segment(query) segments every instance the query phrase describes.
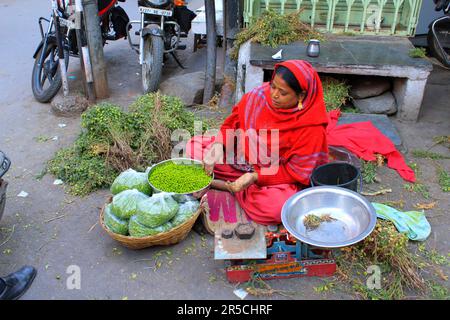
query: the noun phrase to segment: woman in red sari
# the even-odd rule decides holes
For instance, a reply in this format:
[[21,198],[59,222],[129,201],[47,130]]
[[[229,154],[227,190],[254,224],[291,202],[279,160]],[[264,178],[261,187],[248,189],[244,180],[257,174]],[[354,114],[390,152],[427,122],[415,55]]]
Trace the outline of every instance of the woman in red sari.
[[[220,134],[215,138],[192,139],[187,154],[194,158],[202,158],[206,170],[214,173],[215,178],[212,187],[233,192],[242,209],[253,221],[266,225],[279,224],[281,220],[281,208],[288,198],[309,184],[309,178],[314,168],[328,161],[328,149],[326,139],[327,116],[323,96],[322,84],[317,73],[308,62],[300,60],[291,60],[275,65],[272,80],[244,95],[220,128]],[[265,151],[259,155],[256,149],[262,144]],[[240,132],[237,136],[238,144],[234,138],[236,130]],[[252,140],[253,135],[248,132],[256,133],[256,140]],[[237,152],[237,156],[229,156]],[[241,148],[236,147],[241,143]]]

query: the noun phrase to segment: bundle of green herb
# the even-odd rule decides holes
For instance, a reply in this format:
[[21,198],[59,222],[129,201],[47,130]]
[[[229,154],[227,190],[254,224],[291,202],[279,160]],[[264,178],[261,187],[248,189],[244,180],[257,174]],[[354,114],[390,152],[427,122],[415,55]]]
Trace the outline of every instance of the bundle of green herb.
[[272,10],[269,10],[262,13],[257,20],[252,23],[247,29],[243,29],[237,36],[231,56],[233,59],[237,60],[239,48],[241,45],[249,40],[268,46],[273,47],[301,40],[305,41],[311,39],[318,39],[323,41],[324,37],[321,33],[314,30],[307,24],[300,21],[300,11],[284,15],[281,14]]

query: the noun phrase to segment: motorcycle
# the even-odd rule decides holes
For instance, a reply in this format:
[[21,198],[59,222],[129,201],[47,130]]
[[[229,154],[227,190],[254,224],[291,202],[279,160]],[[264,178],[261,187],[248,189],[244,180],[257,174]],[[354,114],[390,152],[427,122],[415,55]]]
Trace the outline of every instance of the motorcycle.
[[186,38],[191,27],[191,22],[197,15],[187,8],[184,0],[138,0],[140,16],[140,20],[136,21],[130,21],[126,27],[127,33],[131,24],[139,24],[140,28],[136,33],[139,37],[139,44],[132,43],[129,33],[128,36],[130,47],[139,54],[139,62],[142,68],[142,85],[144,93],[153,92],[158,89],[161,77],[164,60],[169,53],[173,57],[180,67],[184,68],[175,54],[176,50],[182,50],[186,49],[186,45],[180,45],[180,38]]
[[[86,43],[86,40],[81,32],[79,34],[82,39],[77,39],[75,19],[75,14],[76,0],[51,0],[52,6],[52,12],[49,20],[41,16],[38,21],[42,39],[33,56],[35,60],[32,73],[32,88],[33,94],[36,100],[43,103],[49,102],[58,92],[66,78],[65,74],[69,61],[69,56],[79,57],[79,53],[78,40],[82,43]],[[117,1],[124,2],[126,0],[98,0],[98,13],[103,41],[103,45],[109,40],[116,40],[127,37],[127,30],[124,30],[128,24],[129,19],[125,11],[121,7],[117,5]],[[44,34],[43,21],[49,23]],[[67,88],[66,83],[63,88]]]
[[435,20],[430,24],[427,39],[430,50],[433,56],[439,60],[443,65],[450,68],[450,13],[450,0],[434,0],[435,6],[435,10],[438,11],[444,10],[445,15]]

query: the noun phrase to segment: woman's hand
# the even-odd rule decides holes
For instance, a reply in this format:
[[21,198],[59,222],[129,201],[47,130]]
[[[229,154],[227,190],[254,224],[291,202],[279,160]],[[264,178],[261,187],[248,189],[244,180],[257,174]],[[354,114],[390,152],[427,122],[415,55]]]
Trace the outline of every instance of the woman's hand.
[[247,188],[256,182],[258,178],[258,174],[255,172],[251,172],[253,173],[246,173],[244,174],[235,181],[233,182],[226,182],[226,185],[229,192],[234,193],[241,191]]
[[223,145],[220,143],[214,143],[209,151],[208,151],[203,160],[203,165],[204,169],[208,175],[212,175],[213,170],[216,163],[223,159]]

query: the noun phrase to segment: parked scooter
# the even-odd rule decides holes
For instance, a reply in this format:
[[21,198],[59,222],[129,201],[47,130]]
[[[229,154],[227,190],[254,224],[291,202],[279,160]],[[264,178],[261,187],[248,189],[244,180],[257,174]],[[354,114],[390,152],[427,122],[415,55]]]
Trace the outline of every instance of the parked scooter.
[[440,11],[442,10],[446,15],[433,21],[430,25],[427,39],[429,48],[434,57],[440,61],[444,65],[450,68],[450,55],[449,57],[450,49],[450,0],[433,0],[435,4],[435,10]]
[[[42,39],[33,56],[35,60],[32,75],[32,88],[33,94],[36,100],[43,103],[49,102],[57,93],[63,84],[63,79],[66,79],[65,73],[69,62],[69,56],[79,57],[79,51],[75,28],[75,0],[51,0],[52,6],[52,11],[50,19],[40,17],[38,21]],[[125,11],[121,7],[117,5],[117,1],[124,2],[126,0],[98,0],[98,5],[103,44],[108,40],[116,40],[127,37],[127,27],[129,19]],[[48,22],[47,31],[44,33],[42,22]],[[84,38],[81,42],[85,42]]]
[[158,89],[160,82],[165,55],[169,54],[173,57],[180,67],[184,68],[175,54],[176,50],[182,50],[186,49],[186,45],[180,45],[180,38],[186,38],[191,27],[191,22],[197,15],[187,8],[184,0],[138,0],[140,16],[140,21],[130,21],[126,29],[128,33],[130,24],[139,24],[140,28],[136,34],[140,39],[139,44],[133,44],[129,35],[128,37],[131,48],[139,54],[139,62],[142,67],[142,85],[144,93],[153,92]]

